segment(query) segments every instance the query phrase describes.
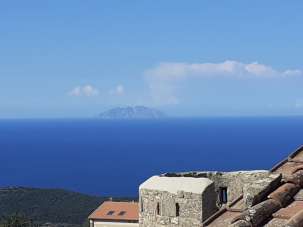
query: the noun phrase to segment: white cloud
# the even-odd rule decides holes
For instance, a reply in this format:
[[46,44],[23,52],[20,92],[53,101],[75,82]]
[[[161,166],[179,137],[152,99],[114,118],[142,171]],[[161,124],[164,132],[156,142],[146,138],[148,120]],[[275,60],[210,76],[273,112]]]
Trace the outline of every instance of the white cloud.
[[97,89],[91,85],[84,85],[82,86],[78,86],[73,88],[68,94],[71,96],[87,96],[85,97],[95,96],[99,94],[99,93],[98,89]]
[[150,89],[150,93],[153,100],[156,105],[178,104],[180,101],[177,90],[180,89],[181,81],[196,79],[202,80],[205,78],[230,78],[237,79],[254,78],[259,79],[263,78],[267,79],[282,78],[287,78],[297,76],[303,76],[303,71],[296,69],[279,70],[267,65],[261,64],[257,62],[248,63],[244,63],[237,61],[228,60],[220,63],[173,63],[175,62],[162,63],[150,69],[146,70],[144,74]]
[[299,108],[297,109],[303,108],[303,99],[297,99],[295,103],[295,108]]
[[283,72],[283,75],[286,76],[298,76],[303,75],[303,72],[300,70],[287,70]]
[[219,63],[162,63],[155,67],[146,71],[145,74],[147,77],[165,80],[174,80],[183,79],[191,77],[232,77],[236,78],[255,77],[277,77],[296,76],[303,75],[303,72],[300,70],[294,69],[289,69],[282,71],[277,70],[268,65],[261,64],[257,62],[249,63],[248,64],[236,61],[229,60]]
[[110,95],[114,95],[119,96],[124,95],[125,91],[125,89],[123,85],[120,84],[118,85],[113,89],[109,91]]

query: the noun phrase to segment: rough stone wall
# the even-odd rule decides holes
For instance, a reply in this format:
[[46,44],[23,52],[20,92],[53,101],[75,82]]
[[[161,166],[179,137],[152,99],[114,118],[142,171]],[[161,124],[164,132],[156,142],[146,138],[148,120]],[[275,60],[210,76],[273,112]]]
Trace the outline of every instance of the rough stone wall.
[[139,227],[139,224],[137,223],[126,223],[120,222],[122,223],[116,222],[105,222],[99,221],[95,221],[89,225],[91,226],[89,227],[110,227],[108,226],[113,227]]
[[279,186],[281,182],[282,176],[281,174],[272,174],[264,179],[260,179],[253,182],[251,182],[244,184],[243,191],[243,197],[246,209],[247,208],[249,208],[262,201],[267,197],[269,193],[275,190]]
[[[207,218],[216,211],[216,196],[213,183],[201,194],[196,194],[182,191],[178,191],[177,194],[166,192],[154,190],[140,189],[140,203],[139,226],[144,227],[200,227],[203,220]],[[176,216],[176,203],[180,204],[179,205],[179,217]],[[157,214],[157,202],[160,206],[160,215]],[[143,208],[141,207],[143,204]]]
[[254,171],[250,172],[232,172],[222,173],[208,176],[210,177],[208,178],[215,182],[216,190],[218,193],[221,186],[222,187],[227,187],[227,191],[228,203],[229,203],[238,198],[243,192],[244,185],[248,184],[252,184],[256,181],[262,179],[263,179],[269,176],[269,172],[265,171],[257,172],[259,171]]
[[216,212],[218,208],[216,202],[217,204],[217,193],[215,189],[215,184],[213,184],[206,188],[202,195],[202,217],[203,221],[205,220]]
[[215,186],[216,196],[218,206],[220,205],[219,198],[219,191],[221,187],[227,187],[227,192],[228,204],[240,196],[243,192],[244,185],[248,184],[252,184],[256,181],[261,179],[268,178],[270,174],[268,171],[243,171],[227,172],[223,172],[209,171],[207,172],[191,172],[175,173],[171,173],[163,174],[164,176],[185,177],[198,177],[196,178],[204,177],[209,179],[213,181]]

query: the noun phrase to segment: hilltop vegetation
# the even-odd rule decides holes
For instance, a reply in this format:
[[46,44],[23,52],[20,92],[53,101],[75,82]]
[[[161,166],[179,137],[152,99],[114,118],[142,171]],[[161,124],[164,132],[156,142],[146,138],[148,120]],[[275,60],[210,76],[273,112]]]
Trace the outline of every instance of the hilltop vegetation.
[[95,209],[104,201],[110,199],[106,197],[91,196],[69,191],[58,189],[42,189],[18,187],[11,188],[0,188],[0,217],[6,217],[13,216],[17,213],[22,215],[27,218],[32,220],[36,223],[44,223],[48,222],[53,223],[61,223],[77,225],[82,225],[86,220],[89,214]]

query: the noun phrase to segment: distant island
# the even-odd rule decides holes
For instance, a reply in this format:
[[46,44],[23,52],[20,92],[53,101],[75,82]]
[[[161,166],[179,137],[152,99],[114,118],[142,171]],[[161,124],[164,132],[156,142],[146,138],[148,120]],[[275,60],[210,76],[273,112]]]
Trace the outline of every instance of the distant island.
[[143,106],[129,106],[125,107],[120,107],[114,108],[104,112],[99,115],[101,119],[158,119],[166,117],[166,115],[162,112],[161,111]]

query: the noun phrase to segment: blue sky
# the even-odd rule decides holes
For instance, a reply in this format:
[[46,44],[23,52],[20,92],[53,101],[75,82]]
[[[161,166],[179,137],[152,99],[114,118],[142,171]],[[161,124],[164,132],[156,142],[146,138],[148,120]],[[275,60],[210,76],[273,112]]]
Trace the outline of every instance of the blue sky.
[[91,117],[110,107],[129,105],[143,105],[155,107],[175,116],[294,115],[303,114],[303,93],[301,88],[303,80],[303,32],[302,28],[303,16],[303,1],[258,0],[249,2],[241,0],[228,1],[174,0],[112,0],[72,1],[42,0],[15,1],[0,1],[0,118],[71,117]]

